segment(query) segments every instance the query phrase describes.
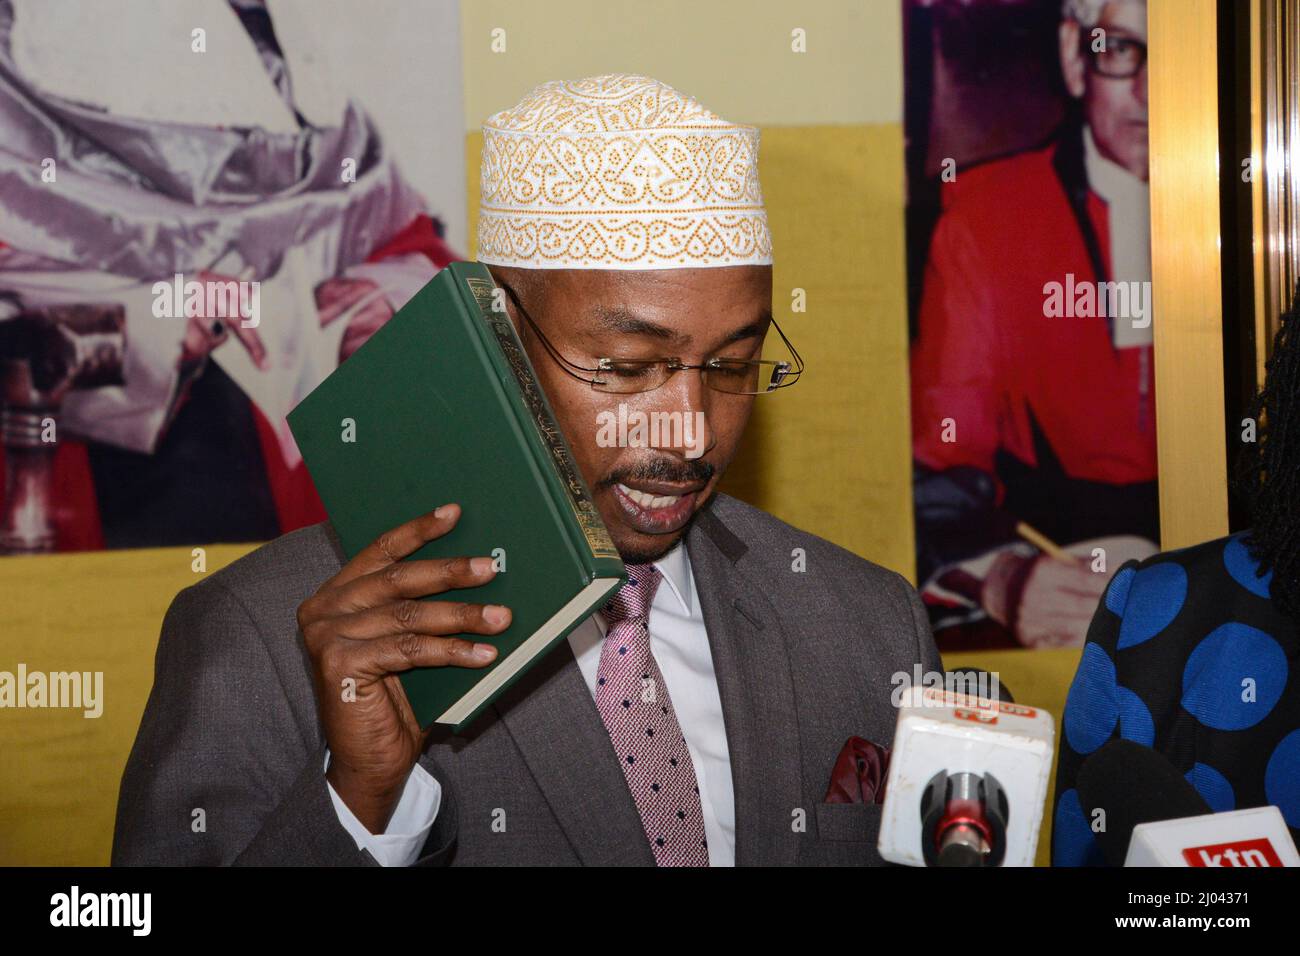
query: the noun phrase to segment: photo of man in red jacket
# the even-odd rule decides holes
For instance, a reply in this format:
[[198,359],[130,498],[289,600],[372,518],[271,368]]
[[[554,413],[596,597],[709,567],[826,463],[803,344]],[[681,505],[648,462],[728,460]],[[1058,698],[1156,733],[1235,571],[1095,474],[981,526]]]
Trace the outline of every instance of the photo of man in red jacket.
[[912,409],[919,580],[944,647],[1005,644],[1053,646],[1080,645],[1110,573],[1128,558],[1150,555],[1157,535],[1156,456],[1151,322],[1147,139],[1146,8],[1145,0],[1065,0],[1057,31],[1061,75],[1070,100],[1059,128],[1045,145],[955,170],[940,185],[942,210],[929,243],[911,359]]

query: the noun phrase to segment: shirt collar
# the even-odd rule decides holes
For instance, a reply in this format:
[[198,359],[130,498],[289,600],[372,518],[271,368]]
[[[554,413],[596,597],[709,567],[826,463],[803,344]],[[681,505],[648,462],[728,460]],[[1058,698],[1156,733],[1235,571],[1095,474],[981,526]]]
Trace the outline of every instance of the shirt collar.
[[672,549],[654,564],[686,614],[690,615],[694,613],[693,577],[688,555],[683,541],[679,541]]
[[1119,205],[1122,212],[1127,204],[1142,200],[1149,195],[1149,183],[1142,180],[1122,166],[1105,157],[1098,147],[1089,127],[1085,125],[1083,131],[1085,168],[1090,187],[1103,199],[1113,206]]

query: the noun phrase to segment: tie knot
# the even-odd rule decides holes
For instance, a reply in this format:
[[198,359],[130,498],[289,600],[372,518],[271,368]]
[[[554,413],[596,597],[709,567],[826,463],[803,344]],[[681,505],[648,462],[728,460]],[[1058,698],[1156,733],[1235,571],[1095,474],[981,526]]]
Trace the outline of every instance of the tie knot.
[[662,578],[660,571],[653,565],[639,565],[627,564],[626,568],[629,576],[628,582],[621,587],[602,609],[608,625],[612,626],[622,621],[630,619],[648,619],[648,612],[659,584]]

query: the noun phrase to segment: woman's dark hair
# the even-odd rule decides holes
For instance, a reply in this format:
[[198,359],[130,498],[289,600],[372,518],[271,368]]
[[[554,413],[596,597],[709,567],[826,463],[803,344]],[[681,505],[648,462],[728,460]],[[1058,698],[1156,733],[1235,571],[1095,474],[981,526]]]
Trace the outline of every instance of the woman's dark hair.
[[1261,574],[1273,572],[1270,593],[1275,604],[1293,619],[1300,620],[1300,314],[1300,292],[1294,305],[1283,314],[1266,369],[1266,381],[1252,408],[1258,431],[1257,442],[1246,445],[1241,458],[1238,486],[1249,505],[1253,527],[1248,543],[1252,556],[1259,562]]

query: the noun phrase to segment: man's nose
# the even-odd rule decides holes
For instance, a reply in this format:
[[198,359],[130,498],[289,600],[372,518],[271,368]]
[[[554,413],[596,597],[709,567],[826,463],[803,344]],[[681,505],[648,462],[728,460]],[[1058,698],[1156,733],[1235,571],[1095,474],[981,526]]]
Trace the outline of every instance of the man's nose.
[[704,384],[701,369],[689,369],[675,372],[665,384],[650,395],[656,411],[670,413],[673,427],[660,430],[660,447],[666,450],[676,451],[688,458],[700,458],[713,447],[715,440],[709,420],[710,408],[717,393]]
[[1135,99],[1145,108],[1147,105],[1147,90],[1148,82],[1147,65],[1144,63],[1135,76],[1133,80],[1134,86],[1133,91]]

